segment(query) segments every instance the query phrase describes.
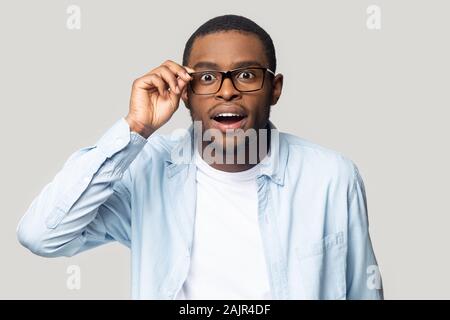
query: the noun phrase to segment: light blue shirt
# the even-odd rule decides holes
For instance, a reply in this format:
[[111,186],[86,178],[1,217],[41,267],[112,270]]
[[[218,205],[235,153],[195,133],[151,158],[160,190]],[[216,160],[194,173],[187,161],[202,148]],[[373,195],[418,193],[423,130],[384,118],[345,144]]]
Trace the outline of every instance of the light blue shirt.
[[[71,256],[86,250],[115,240],[130,248],[132,260],[132,299],[174,299],[181,288],[188,274],[191,256],[196,207],[196,167],[194,161],[174,161],[174,151],[192,143],[193,125],[189,129],[188,134],[177,139],[156,133],[147,139],[131,131],[126,121],[122,117],[95,145],[81,149],[73,154],[54,178],[33,201],[18,225],[17,233],[20,243],[34,253],[46,257]],[[341,154],[286,133],[279,133],[279,138],[271,141],[270,152],[261,165],[257,179],[258,217],[271,293],[273,299],[383,299],[383,292],[380,275],[369,234],[366,199],[363,181],[354,163]]]

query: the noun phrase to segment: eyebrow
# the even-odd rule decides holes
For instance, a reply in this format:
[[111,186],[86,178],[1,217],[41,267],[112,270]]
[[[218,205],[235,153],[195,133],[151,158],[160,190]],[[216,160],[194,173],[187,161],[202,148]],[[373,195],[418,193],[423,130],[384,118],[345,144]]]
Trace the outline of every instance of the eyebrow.
[[[263,66],[260,62],[251,60],[245,60],[247,61],[242,61],[232,64],[232,69],[244,67],[253,66],[263,67]],[[220,69],[219,65],[213,62],[205,61],[201,61],[197,63],[196,63],[193,68],[195,70],[199,68],[206,68],[214,70],[218,70]]]

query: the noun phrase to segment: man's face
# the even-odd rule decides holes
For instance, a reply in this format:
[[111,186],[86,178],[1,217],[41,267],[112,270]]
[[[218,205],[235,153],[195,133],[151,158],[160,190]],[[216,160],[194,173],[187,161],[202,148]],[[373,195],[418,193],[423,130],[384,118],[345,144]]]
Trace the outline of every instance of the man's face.
[[[193,121],[202,121],[203,130],[214,129],[222,130],[224,140],[225,138],[224,126],[246,130],[252,128],[256,130],[265,128],[269,117],[270,107],[276,103],[281,93],[283,76],[280,74],[275,77],[266,71],[263,87],[259,90],[251,92],[241,92],[236,89],[229,78],[224,80],[218,93],[206,95],[198,95],[187,89],[182,93],[182,98],[191,115]],[[196,72],[209,70],[224,71],[231,70],[242,67],[269,67],[263,44],[256,35],[231,31],[215,33],[200,37],[194,41],[187,66],[193,68]],[[230,122],[221,123],[214,116],[219,112],[234,112],[238,111],[243,117],[240,121],[235,121],[234,125]]]

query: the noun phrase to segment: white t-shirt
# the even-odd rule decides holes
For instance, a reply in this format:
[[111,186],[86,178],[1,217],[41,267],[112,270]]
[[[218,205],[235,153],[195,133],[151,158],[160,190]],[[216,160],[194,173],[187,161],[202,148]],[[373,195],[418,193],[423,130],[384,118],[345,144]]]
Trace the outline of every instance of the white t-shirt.
[[197,171],[197,201],[195,227],[190,269],[186,281],[175,299],[187,299],[191,300],[206,299],[271,299],[268,277],[261,236],[258,223],[258,207],[256,177],[259,171],[259,164],[246,171],[232,173],[221,171],[213,168],[205,162],[197,151],[196,157]]

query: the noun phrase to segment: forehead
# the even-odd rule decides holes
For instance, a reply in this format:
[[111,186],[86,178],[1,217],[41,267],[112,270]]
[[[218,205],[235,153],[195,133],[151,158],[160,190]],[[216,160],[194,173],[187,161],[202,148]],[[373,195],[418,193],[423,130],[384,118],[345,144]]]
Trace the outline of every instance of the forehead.
[[264,67],[269,66],[262,41],[255,35],[250,33],[245,33],[234,31],[227,31],[225,32],[219,32],[199,37],[193,43],[189,59],[188,66],[195,68],[200,63],[202,69],[208,66],[204,62],[215,64],[220,69],[225,70],[240,67],[242,62],[254,61]]

